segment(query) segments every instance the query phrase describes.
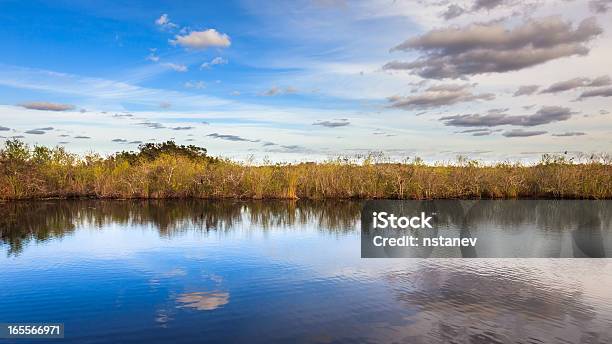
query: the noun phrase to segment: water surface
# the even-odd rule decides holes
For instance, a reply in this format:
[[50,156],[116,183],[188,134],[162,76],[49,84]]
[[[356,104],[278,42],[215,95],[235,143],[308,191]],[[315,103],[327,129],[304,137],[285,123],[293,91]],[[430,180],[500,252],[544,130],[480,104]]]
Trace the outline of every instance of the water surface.
[[[65,322],[65,342],[78,343],[237,342],[325,342],[492,343],[612,343],[612,260],[604,259],[360,259],[360,202],[230,202],[161,200],[157,201],[60,201],[0,203],[0,322]],[[582,210],[597,219],[603,246],[609,242],[612,204],[608,201],[493,201],[490,214],[474,220],[481,229],[488,226],[496,231],[518,231],[527,228],[540,237],[574,230]]]

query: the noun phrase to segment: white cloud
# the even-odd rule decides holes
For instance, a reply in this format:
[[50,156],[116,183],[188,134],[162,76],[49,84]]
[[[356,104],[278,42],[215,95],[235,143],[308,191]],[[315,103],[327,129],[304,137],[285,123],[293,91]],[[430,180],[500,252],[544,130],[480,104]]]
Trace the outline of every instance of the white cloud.
[[162,66],[166,67],[178,72],[186,72],[188,71],[188,67],[187,66],[182,64],[168,63],[161,63]]
[[179,45],[186,48],[197,49],[205,49],[211,47],[220,47],[222,48],[229,47],[231,43],[230,38],[227,34],[220,33],[214,29],[209,29],[202,31],[193,31],[186,35],[176,35],[174,40],[170,40],[170,43],[174,45]]
[[159,18],[155,20],[155,24],[163,28],[164,28],[170,29],[175,28],[179,26],[175,24],[170,21],[168,14],[163,13]]
[[283,89],[276,86],[274,86],[264,92],[263,92],[259,95],[266,96],[275,96],[285,94],[293,94],[298,93],[298,90],[294,87],[290,86],[286,87]]
[[206,84],[202,81],[188,81],[184,83],[184,87],[186,88],[193,89],[202,89],[206,87]]
[[146,59],[153,62],[157,62],[159,61],[159,57],[153,53],[150,53],[152,54],[148,55]]
[[228,60],[221,57],[215,57],[214,59],[208,62],[204,62],[200,67],[202,69],[206,69],[210,68],[215,65],[220,65],[227,64],[228,62]]

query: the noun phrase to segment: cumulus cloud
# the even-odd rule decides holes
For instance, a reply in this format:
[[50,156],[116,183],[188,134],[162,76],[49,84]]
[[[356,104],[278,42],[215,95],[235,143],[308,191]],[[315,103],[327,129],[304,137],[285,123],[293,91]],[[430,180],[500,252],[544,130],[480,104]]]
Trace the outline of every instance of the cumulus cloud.
[[211,66],[227,64],[228,62],[228,60],[221,57],[215,57],[215,58],[208,62],[204,62],[200,67],[202,69],[207,69],[213,67]]
[[89,139],[92,137],[86,136],[76,136],[73,138],[78,139]]
[[174,40],[170,40],[171,44],[193,49],[205,49],[211,47],[218,47],[222,48],[229,47],[231,43],[230,38],[227,34],[220,33],[214,29],[210,29],[202,31],[193,31],[185,35],[176,35]]
[[318,121],[313,123],[312,125],[317,125],[330,128],[341,127],[350,125],[350,123],[348,119],[342,118],[343,119],[339,119],[328,121]]
[[170,129],[177,131],[186,130],[190,130],[195,128],[191,126],[176,126],[178,127],[173,127]]
[[435,79],[450,78],[457,78],[486,73],[497,73],[520,70],[563,57],[588,54],[590,48],[585,44],[602,33],[602,29],[594,18],[584,19],[576,28],[559,17],[549,17],[536,20],[530,20],[509,30],[502,24],[497,22],[489,23],[477,23],[464,27],[454,27],[433,30],[404,42],[393,48],[392,51],[417,51],[421,53],[420,58],[411,62],[390,62],[382,67],[387,70],[406,70],[425,78]]
[[0,131],[9,131],[10,129],[10,128],[2,126],[0,126]]
[[584,77],[575,78],[568,80],[555,83],[546,88],[539,93],[557,93],[561,92],[575,89],[579,88],[592,87],[598,87],[611,85],[612,81],[610,77],[606,75],[592,79]]
[[524,127],[536,126],[561,121],[565,121],[571,118],[574,113],[568,108],[556,106],[545,106],[532,115],[521,115],[513,116],[503,113],[495,112],[484,115],[474,114],[448,116],[440,118],[446,126],[467,127],[491,127],[505,125],[526,126]]
[[390,107],[403,109],[407,110],[431,108],[452,105],[458,103],[479,100],[491,100],[495,98],[495,95],[490,93],[475,94],[470,91],[471,85],[445,85],[431,86],[422,93],[418,95],[404,97],[398,96],[389,97],[388,100],[392,103]]
[[521,129],[513,129],[515,130],[506,131],[501,134],[505,137],[511,138],[516,137],[528,137],[542,135],[547,133],[547,131],[528,131]]
[[235,135],[224,134],[212,133],[205,136],[211,137],[217,139],[239,142],[258,142],[261,140],[253,140],[245,138]]
[[26,103],[22,103],[17,105],[27,109],[39,110],[48,111],[62,111],[73,110],[75,107],[69,104],[54,103],[48,102],[30,102]]
[[137,140],[133,141],[128,142],[128,144],[141,144],[144,142]]
[[535,93],[539,88],[541,86],[535,85],[523,85],[525,86],[520,86],[515,92],[513,96],[516,97],[526,95],[531,95]]
[[183,64],[169,63],[163,63],[159,64],[161,65],[168,68],[178,72],[186,72],[188,71],[188,67],[187,66]]
[[125,139],[115,138],[117,139],[113,139],[112,142],[121,143],[125,143],[129,141]]
[[568,137],[579,136],[583,136],[587,134],[583,132],[566,132],[564,133],[552,134],[552,136],[559,137]]
[[34,130],[50,131],[55,129],[52,127],[43,127],[41,128],[37,128]]
[[27,134],[41,135],[46,133],[47,132],[43,130],[33,129],[32,130],[28,130],[24,132]]
[[589,98],[594,97],[611,97],[612,95],[612,87],[608,87],[606,88],[600,88],[586,91],[582,93],[579,97],[579,99]]

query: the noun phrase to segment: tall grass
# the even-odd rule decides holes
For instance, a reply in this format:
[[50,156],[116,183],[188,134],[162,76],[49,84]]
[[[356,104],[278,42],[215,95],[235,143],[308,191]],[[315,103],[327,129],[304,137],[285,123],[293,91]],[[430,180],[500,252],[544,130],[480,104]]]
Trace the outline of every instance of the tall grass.
[[0,199],[23,199],[56,197],[135,198],[205,198],[292,199],[361,198],[424,199],[535,198],[612,199],[612,162],[608,156],[590,156],[578,162],[559,156],[544,155],[539,163],[530,165],[507,163],[483,165],[476,161],[460,158],[456,163],[428,165],[417,158],[401,163],[386,162],[371,156],[364,159],[337,159],[319,163],[279,164],[252,165],[208,157],[205,149],[192,146],[179,146],[172,143],[142,145],[137,152],[123,152],[108,157],[92,154],[82,156],[71,153],[60,147],[29,146],[21,141],[8,140],[0,151]]

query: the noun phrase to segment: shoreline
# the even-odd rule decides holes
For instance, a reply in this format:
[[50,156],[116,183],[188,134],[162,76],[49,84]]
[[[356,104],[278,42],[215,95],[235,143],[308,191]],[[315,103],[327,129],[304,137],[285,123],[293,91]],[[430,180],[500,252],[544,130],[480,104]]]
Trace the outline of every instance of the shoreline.
[[506,162],[489,165],[459,157],[456,163],[427,165],[418,156],[399,163],[367,157],[362,160],[334,159],[317,163],[273,164],[253,165],[208,156],[204,148],[192,146],[180,146],[171,141],[163,143],[141,145],[138,152],[120,152],[105,158],[94,153],[83,156],[68,152],[62,147],[31,146],[13,139],[0,148],[0,200],[85,198],[110,199],[292,199],[411,199],[415,200],[438,199],[612,199],[612,157],[592,155],[587,161],[575,162],[563,156],[543,155],[540,163],[529,165]]

